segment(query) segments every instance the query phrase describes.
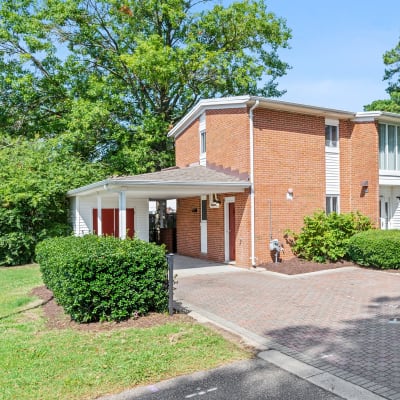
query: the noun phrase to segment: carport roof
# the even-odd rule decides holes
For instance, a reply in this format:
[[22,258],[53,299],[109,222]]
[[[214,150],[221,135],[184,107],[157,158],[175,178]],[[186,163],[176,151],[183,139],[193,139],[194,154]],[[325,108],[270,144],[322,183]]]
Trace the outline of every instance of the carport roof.
[[103,194],[113,192],[126,191],[129,196],[139,198],[162,199],[190,197],[214,193],[242,192],[251,186],[247,176],[240,175],[232,172],[227,173],[203,166],[197,165],[183,168],[175,167],[152,173],[130,176],[123,176],[113,177],[84,186],[76,189],[71,190],[66,194],[70,197],[98,194]]

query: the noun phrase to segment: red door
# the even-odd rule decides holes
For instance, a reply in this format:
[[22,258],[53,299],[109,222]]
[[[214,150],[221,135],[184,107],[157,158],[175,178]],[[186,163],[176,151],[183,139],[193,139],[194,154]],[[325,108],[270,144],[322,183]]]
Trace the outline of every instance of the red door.
[[[109,235],[119,237],[119,209],[110,208],[112,209],[102,209],[102,235]],[[126,220],[127,236],[132,238],[135,232],[134,229],[134,208],[126,208]],[[98,216],[98,210],[93,208],[93,230],[96,235],[98,228],[97,220]]]
[[235,227],[235,203],[229,203],[229,257],[230,261],[234,261],[235,259],[235,240],[236,236]]

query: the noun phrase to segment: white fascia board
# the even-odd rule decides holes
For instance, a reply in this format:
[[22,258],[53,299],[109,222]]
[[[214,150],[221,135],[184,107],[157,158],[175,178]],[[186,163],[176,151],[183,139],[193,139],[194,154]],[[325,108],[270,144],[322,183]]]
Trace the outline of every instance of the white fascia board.
[[400,123],[400,114],[388,112],[376,111],[370,111],[366,112],[358,112],[353,120],[355,122],[372,122],[376,121]]
[[298,103],[293,103],[275,99],[271,99],[262,97],[252,96],[250,100],[254,102],[258,99],[260,103],[259,107],[263,107],[296,113],[311,115],[322,116],[328,118],[343,119],[347,119],[355,116],[356,114],[353,112],[328,108],[309,105]]
[[211,109],[215,109],[242,108],[246,107],[247,103],[251,97],[249,96],[238,96],[234,97],[228,97],[209,99],[200,100],[167,134],[168,138],[172,136],[176,138],[178,136],[197,118],[206,110]]
[[152,191],[160,192],[164,189],[169,189],[175,187],[177,190],[210,188],[211,192],[227,192],[235,190],[243,190],[249,187],[251,185],[246,182],[198,182],[194,181],[190,182],[172,181],[159,181],[127,180],[115,180],[109,179],[98,182],[72,190],[66,193],[68,197],[80,196],[84,196],[99,192],[116,192],[138,188],[139,191],[148,190],[150,197]]
[[91,184],[80,187],[76,189],[71,190],[67,192],[67,197],[73,197],[77,195],[81,194],[85,192],[92,192],[100,189],[105,190],[105,188],[111,181],[111,179],[106,179],[106,180],[95,182]]

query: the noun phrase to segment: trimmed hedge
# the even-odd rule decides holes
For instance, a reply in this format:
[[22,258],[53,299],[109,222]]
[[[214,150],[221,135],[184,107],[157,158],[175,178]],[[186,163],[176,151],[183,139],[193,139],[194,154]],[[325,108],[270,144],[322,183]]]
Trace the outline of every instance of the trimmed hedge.
[[93,235],[87,235],[82,237],[49,238],[38,244],[36,248],[36,259],[40,266],[44,282],[48,288],[52,290],[56,300],[73,319],[78,322],[111,321],[120,321],[134,316],[146,314],[151,311],[160,312],[166,311],[168,307],[167,266],[164,247],[136,239],[121,240],[110,236],[100,237]]
[[354,262],[360,265],[369,266],[385,269],[400,269],[400,231],[396,230],[374,230],[372,231],[362,232],[355,235],[350,239],[348,251],[349,258]]

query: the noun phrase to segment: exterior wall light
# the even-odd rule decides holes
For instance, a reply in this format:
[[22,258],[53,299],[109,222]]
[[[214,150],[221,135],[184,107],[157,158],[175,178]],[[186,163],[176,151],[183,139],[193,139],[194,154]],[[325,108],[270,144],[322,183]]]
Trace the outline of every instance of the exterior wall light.
[[289,200],[293,200],[294,193],[293,192],[293,188],[288,188],[286,195],[286,199]]
[[360,185],[362,189],[361,189],[363,193],[368,193],[368,180],[365,180],[361,182]]

